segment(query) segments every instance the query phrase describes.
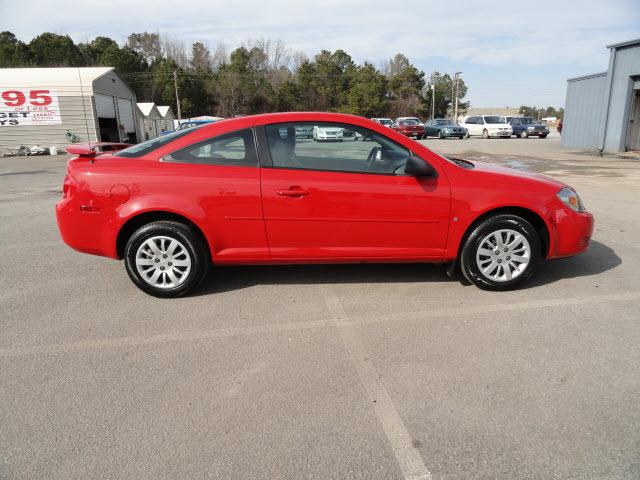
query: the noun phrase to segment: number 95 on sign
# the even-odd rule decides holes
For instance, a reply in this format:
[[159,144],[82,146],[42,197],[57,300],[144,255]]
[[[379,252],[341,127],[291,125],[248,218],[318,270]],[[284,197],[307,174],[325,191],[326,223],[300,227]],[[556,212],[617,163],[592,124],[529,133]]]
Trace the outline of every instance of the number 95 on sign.
[[6,126],[41,125],[48,125],[61,124],[61,116],[57,93],[47,89],[34,89],[0,88],[0,127]]

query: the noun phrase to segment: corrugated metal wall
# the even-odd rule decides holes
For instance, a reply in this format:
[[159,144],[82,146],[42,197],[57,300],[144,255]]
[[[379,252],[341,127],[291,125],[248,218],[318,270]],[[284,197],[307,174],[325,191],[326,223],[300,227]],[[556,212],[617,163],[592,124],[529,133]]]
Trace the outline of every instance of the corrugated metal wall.
[[625,147],[629,114],[633,89],[634,77],[640,76],[640,44],[617,49],[613,66],[613,76],[611,84],[611,90],[606,135],[604,148],[605,152],[613,152],[624,151]]
[[596,75],[569,80],[567,86],[567,92],[561,140],[562,145],[566,147],[589,149],[599,149],[602,136],[602,119],[604,110],[607,73],[602,73]]

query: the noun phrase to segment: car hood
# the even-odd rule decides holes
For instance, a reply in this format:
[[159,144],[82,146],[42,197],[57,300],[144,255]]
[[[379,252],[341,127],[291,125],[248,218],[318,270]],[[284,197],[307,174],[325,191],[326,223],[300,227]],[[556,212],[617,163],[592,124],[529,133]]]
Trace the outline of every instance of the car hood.
[[525,180],[534,181],[545,184],[555,189],[556,188],[559,190],[567,186],[567,185],[557,180],[545,175],[497,165],[478,161],[471,161],[475,167],[469,172],[484,172],[499,176],[516,180]]

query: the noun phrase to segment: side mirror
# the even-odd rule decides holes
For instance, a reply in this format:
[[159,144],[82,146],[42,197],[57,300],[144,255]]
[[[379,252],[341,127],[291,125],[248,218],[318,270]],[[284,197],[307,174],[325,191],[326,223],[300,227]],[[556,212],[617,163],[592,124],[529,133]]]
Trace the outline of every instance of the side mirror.
[[420,158],[412,154],[408,158],[405,167],[405,174],[416,177],[427,177],[436,178],[437,174],[436,170],[429,164]]

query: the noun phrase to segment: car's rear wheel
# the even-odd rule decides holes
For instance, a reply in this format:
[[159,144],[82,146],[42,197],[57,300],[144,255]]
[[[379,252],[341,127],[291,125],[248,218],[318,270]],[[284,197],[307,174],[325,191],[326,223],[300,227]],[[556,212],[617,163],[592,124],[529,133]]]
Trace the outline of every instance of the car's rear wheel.
[[520,133],[520,138],[526,139],[527,137],[528,139],[528,132],[526,130],[522,130]]
[[144,225],[134,232],[126,244],[124,257],[126,269],[131,279],[140,289],[149,294],[158,297],[177,297],[185,294],[200,284],[205,277],[210,263],[206,246],[198,234],[190,227],[182,223],[173,221],[158,221]]
[[531,224],[527,220],[515,215],[506,214],[490,217],[476,226],[468,237],[463,247],[460,258],[461,270],[466,279],[482,289],[493,290],[507,290],[528,279],[532,276],[541,260],[541,244],[539,236]]
[[484,129],[482,133],[482,135],[484,139],[488,139],[489,138],[489,134],[488,130]]

